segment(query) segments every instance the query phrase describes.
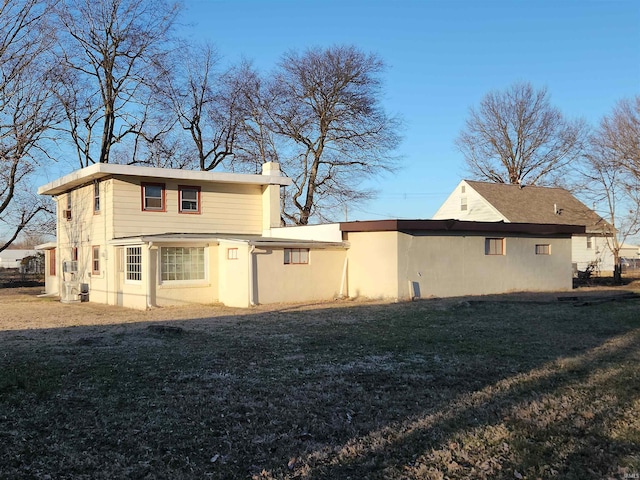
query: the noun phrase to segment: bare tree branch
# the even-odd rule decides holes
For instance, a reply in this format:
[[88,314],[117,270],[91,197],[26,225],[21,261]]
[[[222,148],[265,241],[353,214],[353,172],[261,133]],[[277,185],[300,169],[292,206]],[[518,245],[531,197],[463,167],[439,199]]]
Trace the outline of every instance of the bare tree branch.
[[528,83],[516,83],[504,91],[489,92],[482,100],[478,108],[471,109],[464,129],[459,135],[455,143],[464,156],[470,173],[476,178],[498,183],[517,183],[542,184],[554,182],[553,174],[557,174],[579,157],[585,144],[586,128],[582,121],[570,122],[565,119],[559,110],[551,106],[547,89],[536,90]]

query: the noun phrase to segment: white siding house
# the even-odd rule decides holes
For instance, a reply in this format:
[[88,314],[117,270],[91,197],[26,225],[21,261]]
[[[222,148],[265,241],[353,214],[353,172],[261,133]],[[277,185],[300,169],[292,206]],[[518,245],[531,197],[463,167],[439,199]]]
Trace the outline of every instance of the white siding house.
[[615,232],[611,225],[565,190],[561,188],[500,184],[462,180],[434,215],[432,219],[452,219],[476,221],[500,221],[505,222],[574,225],[585,226],[585,232],[572,235],[571,256],[574,270],[586,270],[590,264],[595,267],[596,272],[612,272],[614,264],[612,254],[607,242]]

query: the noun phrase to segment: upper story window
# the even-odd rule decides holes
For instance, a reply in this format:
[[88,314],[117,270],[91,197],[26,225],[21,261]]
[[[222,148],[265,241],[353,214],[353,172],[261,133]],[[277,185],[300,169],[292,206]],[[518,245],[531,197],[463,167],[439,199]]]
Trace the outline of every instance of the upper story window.
[[71,192],[69,192],[66,197],[66,209],[63,209],[63,218],[64,218],[69,221],[71,220],[72,216],[71,211],[72,213],[72,203]]
[[587,236],[586,241],[586,248],[588,249],[592,249],[593,247],[593,237],[591,236]]
[[505,253],[504,243],[505,239],[503,238],[485,238],[485,255],[504,255]]
[[94,214],[100,212],[100,184],[97,180],[95,181],[94,182],[94,200],[93,204]]
[[142,195],[142,210],[147,211],[160,211],[164,212],[166,210],[165,205],[165,184],[147,183],[141,183]]
[[468,208],[467,203],[467,197],[461,197],[461,201],[460,206],[461,211],[467,211]]
[[179,213],[194,213],[199,214],[201,210],[200,209],[201,202],[200,201],[200,195],[201,189],[197,186],[179,186]]

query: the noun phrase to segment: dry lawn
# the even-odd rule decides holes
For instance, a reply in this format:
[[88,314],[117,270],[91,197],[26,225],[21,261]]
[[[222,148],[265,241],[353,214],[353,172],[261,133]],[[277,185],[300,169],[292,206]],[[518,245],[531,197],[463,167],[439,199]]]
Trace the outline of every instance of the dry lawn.
[[312,305],[281,305],[240,311],[215,305],[156,309],[144,312],[87,303],[70,305],[36,297],[37,289],[0,289],[0,479],[180,479],[184,478],[417,479],[619,479],[640,477],[640,300],[601,298],[623,292],[619,290],[579,291],[559,294],[579,297],[577,301],[558,301],[557,295],[510,295],[471,299],[429,300],[400,304],[344,301]]

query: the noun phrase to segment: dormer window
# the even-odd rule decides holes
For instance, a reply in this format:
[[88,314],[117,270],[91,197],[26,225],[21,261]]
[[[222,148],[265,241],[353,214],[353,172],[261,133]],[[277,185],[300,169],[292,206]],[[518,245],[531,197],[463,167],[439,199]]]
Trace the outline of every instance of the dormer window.
[[160,184],[144,183],[141,185],[142,193],[142,211],[156,211],[165,212],[165,184]]

